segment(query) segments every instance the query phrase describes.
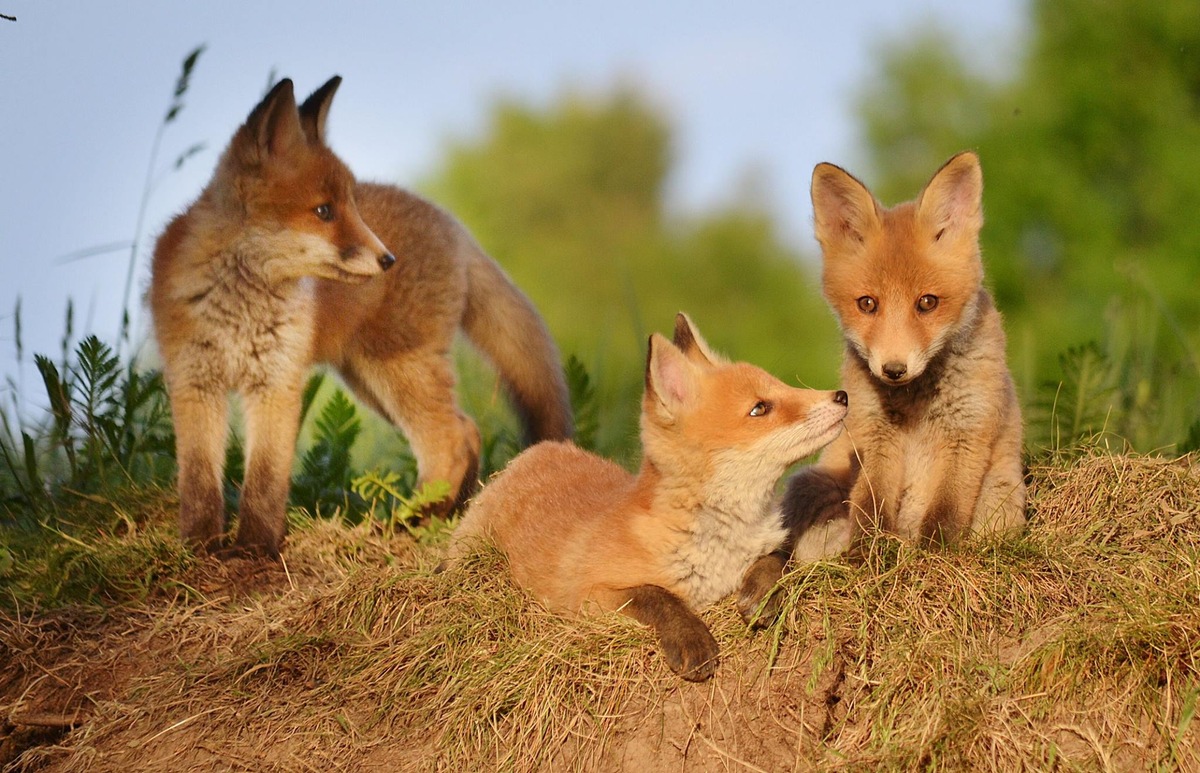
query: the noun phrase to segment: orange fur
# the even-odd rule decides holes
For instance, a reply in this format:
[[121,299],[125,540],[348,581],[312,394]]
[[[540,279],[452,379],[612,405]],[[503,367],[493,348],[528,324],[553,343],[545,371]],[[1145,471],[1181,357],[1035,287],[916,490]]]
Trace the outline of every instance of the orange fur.
[[480,441],[476,425],[457,408],[450,348],[460,328],[492,360],[524,420],[529,440],[571,437],[571,413],[556,347],[531,303],[449,214],[416,196],[393,186],[360,183],[324,142],[325,121],[340,78],[333,78],[297,108],[290,80],[281,81],[238,128],[199,199],[168,225],[155,248],[149,300],[175,419],[180,469],[181,531],[188,544],[205,549],[220,545],[226,525],[221,490],[229,391],[241,395],[246,413],[247,465],[236,544],[241,550],[277,556],[284,529],[284,514],[304,380],[314,363],[332,364],[362,401],[403,429],[418,458],[420,481],[448,480],[452,493],[441,509],[453,507],[474,489]]
[[[641,421],[643,459],[637,476],[569,443],[541,443],[520,454],[474,498],[455,536],[448,556],[451,564],[459,561],[477,539],[492,541],[506,554],[515,580],[551,609],[575,613],[592,606],[622,610],[654,626],[666,640],[673,625],[684,625],[684,642],[711,657],[696,659],[715,667],[715,647],[696,643],[709,634],[687,609],[703,608],[735,590],[754,561],[778,548],[785,536],[774,493],[775,484],[789,465],[824,446],[838,434],[845,412],[845,394],[791,388],[761,369],[745,363],[729,363],[711,351],[683,314],[678,317],[674,343],[656,334],[650,340]],[[702,678],[712,672],[685,658],[672,666],[689,678]],[[656,588],[649,602],[637,589]]]
[[999,313],[984,286],[978,239],[982,221],[982,175],[977,156],[966,151],[950,159],[933,177],[915,201],[884,209],[860,182],[838,167],[823,163],[814,170],[812,191],[817,236],[823,249],[823,292],[839,321],[846,343],[841,379],[851,399],[845,434],[827,448],[815,466],[801,470],[790,482],[785,502],[798,560],[809,560],[845,550],[865,528],[880,528],[914,540],[941,542],[972,534],[1018,529],[1025,523],[1021,414],[1005,358],[1005,339]]

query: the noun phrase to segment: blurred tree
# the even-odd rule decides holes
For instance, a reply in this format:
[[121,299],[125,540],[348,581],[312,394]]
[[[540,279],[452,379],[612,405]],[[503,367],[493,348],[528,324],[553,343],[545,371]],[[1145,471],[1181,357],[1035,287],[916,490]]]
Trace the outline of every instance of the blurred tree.
[[686,310],[715,347],[733,357],[756,362],[793,384],[800,378],[813,385],[832,389],[840,346],[834,324],[819,297],[814,273],[782,238],[763,196],[735,190],[732,203],[715,211],[685,216],[668,211],[665,192],[672,162],[670,129],[662,114],[633,89],[619,88],[600,96],[566,95],[544,110],[510,100],[498,102],[481,138],[451,140],[442,166],[421,188],[463,220],[486,249],[504,266],[542,312],[565,355],[575,353],[593,373],[600,402],[600,448],[626,452],[633,444],[646,338],[651,331],[671,333],[675,311]]
[[865,178],[888,204],[913,196],[943,160],[963,148],[977,148],[984,164],[986,217],[983,245],[989,278],[1009,324],[1011,358],[1027,400],[1038,383],[1059,376],[1059,352],[1090,340],[1102,340],[1125,380],[1117,407],[1124,417],[1139,417],[1138,427],[1123,427],[1146,446],[1182,438],[1200,400],[1200,304],[1195,303],[1200,284],[1200,42],[1200,16],[1194,0],[1034,0],[1026,47],[1009,74],[987,77],[955,48],[952,34],[935,32],[884,45],[878,74],[861,94],[859,108],[873,170]]

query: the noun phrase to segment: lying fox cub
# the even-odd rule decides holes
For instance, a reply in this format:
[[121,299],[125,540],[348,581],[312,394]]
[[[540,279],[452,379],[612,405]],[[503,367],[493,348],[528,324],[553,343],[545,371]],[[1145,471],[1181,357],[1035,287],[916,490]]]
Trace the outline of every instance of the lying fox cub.
[[[847,394],[792,388],[752,364],[730,362],[713,353],[683,313],[677,316],[673,343],[657,333],[650,337],[641,420],[643,459],[637,476],[568,442],[545,441],[522,452],[475,497],[452,541],[445,568],[459,561],[479,538],[492,542],[507,556],[514,579],[549,608],[573,614],[595,607],[620,611],[654,628],[670,667],[685,679],[700,681],[712,676],[718,664],[718,645],[695,612],[735,591],[755,561],[779,548],[786,536],[775,496],[776,482],[791,464],[827,445],[839,434],[847,408]],[[754,610],[742,607],[747,619]]]

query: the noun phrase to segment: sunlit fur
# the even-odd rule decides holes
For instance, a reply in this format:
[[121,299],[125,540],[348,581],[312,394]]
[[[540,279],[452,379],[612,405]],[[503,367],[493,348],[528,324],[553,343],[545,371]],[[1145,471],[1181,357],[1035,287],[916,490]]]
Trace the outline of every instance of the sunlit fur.
[[[610,609],[620,605],[621,590],[646,584],[663,587],[696,609],[734,592],[752,562],[779,547],[785,535],[773,490],[788,466],[821,448],[838,434],[846,409],[831,392],[796,389],[749,364],[728,362],[711,351],[685,316],[680,315],[674,343],[656,334],[651,337],[641,418],[642,462],[637,476],[570,444],[542,443],[522,453],[474,498],[449,550],[454,562],[480,537],[495,543],[507,556],[515,579],[549,608],[575,613],[592,604]],[[760,416],[749,415],[758,402],[770,403],[770,410]]]
[[531,440],[571,436],[571,412],[556,348],[532,304],[450,215],[422,199],[393,186],[359,183],[325,143],[325,120],[340,78],[333,78],[297,108],[290,80],[281,81],[254,109],[234,135],[199,198],[168,225],[155,246],[149,300],[173,410],[177,440],[182,536],[192,546],[212,549],[223,545],[226,525],[222,486],[230,391],[241,396],[245,414],[246,473],[239,512],[237,548],[249,552],[278,555],[304,384],[312,364],[333,365],[360,399],[404,430],[418,460],[420,481],[447,481],[452,491],[440,510],[452,508],[474,489],[480,441],[475,424],[458,409],[450,349],[460,329],[490,358],[513,398]]
[[[990,294],[982,286],[983,272],[978,241],[982,221],[982,177],[978,157],[968,151],[951,158],[934,176],[916,200],[889,209],[881,206],[863,184],[835,165],[821,164],[814,170],[812,190],[816,233],[823,252],[823,291],[843,331],[846,347],[841,376],[851,403],[845,433],[827,448],[816,465],[802,470],[791,480],[785,502],[798,560],[811,560],[847,549],[862,529],[878,527],[911,539],[940,542],[975,533],[1018,529],[1025,523],[1021,414],[1005,358],[1005,336]],[[938,298],[935,309],[920,312],[917,301],[927,294]],[[859,298],[875,299],[873,314],[863,311]]]

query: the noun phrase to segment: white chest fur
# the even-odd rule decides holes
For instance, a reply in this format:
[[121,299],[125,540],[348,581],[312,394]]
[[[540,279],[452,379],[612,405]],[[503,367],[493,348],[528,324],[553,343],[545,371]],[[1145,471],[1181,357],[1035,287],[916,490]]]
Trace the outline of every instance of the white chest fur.
[[781,516],[776,508],[763,508],[757,515],[733,514],[710,508],[702,508],[695,516],[691,528],[682,534],[678,547],[668,558],[666,571],[675,581],[676,589],[693,608],[700,608],[712,604],[733,592],[739,587],[747,570],[755,560],[777,548],[785,537]]
[[179,359],[180,364],[190,369],[189,380],[241,392],[253,391],[295,377],[307,367],[312,341],[314,322],[314,280],[306,279],[289,282],[281,286],[267,286],[245,281],[244,277],[226,274],[214,280],[207,290],[189,299],[187,309],[193,320],[193,334],[186,346],[191,349],[190,356]]

